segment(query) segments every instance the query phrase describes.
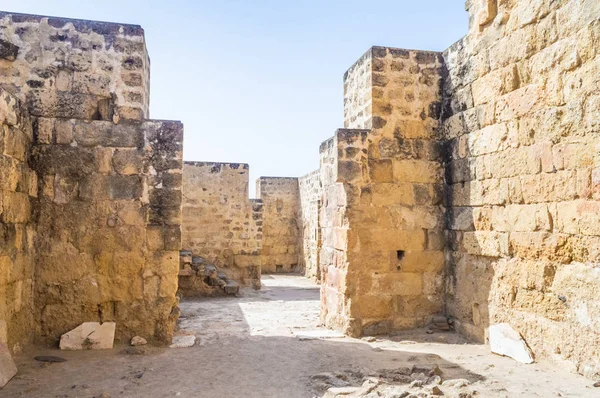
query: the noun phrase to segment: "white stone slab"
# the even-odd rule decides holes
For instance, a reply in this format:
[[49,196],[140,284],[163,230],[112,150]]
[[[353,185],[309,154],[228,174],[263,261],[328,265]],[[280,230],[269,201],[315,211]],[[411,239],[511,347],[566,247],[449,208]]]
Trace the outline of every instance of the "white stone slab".
[[303,331],[294,332],[296,336],[300,341],[307,340],[329,339],[338,338],[345,338],[345,335],[342,333],[337,331],[326,329],[321,330]]
[[10,353],[6,344],[0,343],[0,388],[4,387],[12,378],[17,373],[17,369],[15,364]]
[[116,322],[106,322],[102,324],[95,322],[85,322],[69,332],[61,336],[60,345],[60,349],[65,350],[105,349],[109,349],[113,348],[114,339],[116,326]]
[[534,363],[533,354],[519,333],[513,329],[510,325],[505,323],[489,326],[489,338],[491,350],[494,353],[501,355],[510,357],[521,363],[527,364]]
[[192,335],[183,335],[179,336],[174,336],[172,344],[171,343],[170,348],[186,348],[194,346],[196,339],[196,337]]

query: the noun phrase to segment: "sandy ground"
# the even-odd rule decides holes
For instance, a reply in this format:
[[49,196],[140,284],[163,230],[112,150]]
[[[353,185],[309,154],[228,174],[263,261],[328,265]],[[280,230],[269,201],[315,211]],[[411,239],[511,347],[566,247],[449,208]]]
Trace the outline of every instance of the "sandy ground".
[[[167,349],[117,347],[113,350],[70,352],[55,350],[33,350],[16,358],[20,373],[0,393],[0,397],[231,397],[261,397],[302,398],[321,397],[331,387],[368,385],[353,396],[373,397],[432,396],[431,387],[409,389],[403,378],[410,377],[410,372],[395,383],[394,375],[403,373],[401,369],[426,368],[436,364],[441,371],[441,380],[467,379],[470,385],[457,389],[438,386],[447,397],[600,397],[600,388],[593,388],[589,380],[557,369],[546,363],[523,365],[510,359],[491,354],[486,346],[468,344],[455,333],[437,333],[430,335],[417,331],[369,341],[348,338],[300,339],[298,334],[328,334],[319,324],[319,288],[301,276],[263,276],[264,287],[261,291],[245,290],[237,297],[189,300],[182,302],[181,332],[197,335],[197,344],[190,348]],[[36,355],[58,355],[68,360],[62,363],[44,364],[32,359]]]

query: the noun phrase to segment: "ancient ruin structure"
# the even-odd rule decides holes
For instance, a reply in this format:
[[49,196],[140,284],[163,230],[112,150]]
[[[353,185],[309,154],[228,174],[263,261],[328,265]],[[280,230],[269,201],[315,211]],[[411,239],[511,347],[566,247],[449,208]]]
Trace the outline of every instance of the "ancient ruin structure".
[[183,129],[180,122],[148,120],[149,82],[149,62],[142,27],[5,13],[0,13],[0,146],[1,233],[0,319],[6,322],[8,346],[15,352],[31,342],[54,343],[64,333],[87,321],[115,321],[120,341],[141,334],[156,342],[170,342],[177,317],[176,291],[180,246]]
[[[301,271],[321,284],[321,319],[329,327],[353,336],[372,335],[425,326],[436,316],[445,317],[458,332],[484,343],[489,326],[506,322],[521,333],[537,358],[548,358],[588,377],[600,377],[600,29],[600,2],[593,0],[472,0],[465,4],[470,16],[469,34],[442,53],[372,46],[344,75],[344,128],[320,145],[320,168],[301,178],[261,177],[257,183],[257,200],[248,199],[248,164],[182,162],[182,124],[148,119],[149,63],[141,27],[0,13],[1,232],[0,273],[0,317],[7,325],[9,347],[14,351],[34,340],[47,344],[84,321],[116,321],[118,339],[140,335],[159,343],[170,340],[177,315],[176,291],[179,283],[184,297],[202,289],[213,272],[244,286],[260,287],[260,273]],[[180,249],[188,260],[179,262]]]

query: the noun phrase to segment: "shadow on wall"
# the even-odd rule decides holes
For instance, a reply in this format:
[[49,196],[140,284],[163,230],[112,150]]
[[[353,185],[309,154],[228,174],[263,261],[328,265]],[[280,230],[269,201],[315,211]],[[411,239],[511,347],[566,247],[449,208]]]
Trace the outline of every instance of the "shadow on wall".
[[[475,126],[468,126],[461,113],[467,106],[451,96],[458,85],[448,71],[444,70],[443,88],[444,93],[442,137],[443,141],[442,161],[445,175],[444,192],[444,205],[446,209],[446,247],[445,251],[446,263],[446,314],[454,317],[455,330],[479,342],[486,342],[486,331],[490,324],[489,298],[495,274],[495,265],[500,255],[508,249],[508,242],[503,242],[497,232],[485,231],[490,221],[472,199],[477,196],[473,185],[477,185],[475,159],[470,156],[470,149],[466,142],[465,130],[481,128],[479,118],[473,117]],[[454,134],[452,119],[458,115],[458,134]]]

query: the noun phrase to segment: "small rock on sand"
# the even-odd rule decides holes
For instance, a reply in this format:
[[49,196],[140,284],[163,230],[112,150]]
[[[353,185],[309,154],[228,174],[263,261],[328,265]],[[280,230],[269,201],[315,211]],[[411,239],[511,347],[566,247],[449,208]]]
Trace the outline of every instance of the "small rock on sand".
[[147,340],[142,337],[138,336],[134,336],[131,340],[130,344],[132,345],[130,346],[138,346],[145,345],[147,344]]

